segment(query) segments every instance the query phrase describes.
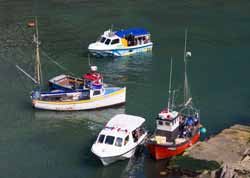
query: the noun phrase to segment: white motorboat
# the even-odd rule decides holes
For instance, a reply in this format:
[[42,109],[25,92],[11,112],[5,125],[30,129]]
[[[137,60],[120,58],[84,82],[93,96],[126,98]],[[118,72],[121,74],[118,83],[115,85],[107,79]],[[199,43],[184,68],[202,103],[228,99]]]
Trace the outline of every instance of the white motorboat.
[[114,162],[118,160],[123,160],[132,157],[134,154],[138,145],[143,144],[146,137],[147,133],[143,127],[143,123],[146,122],[144,118],[136,116],[124,114],[118,114],[113,117],[100,132],[96,140],[91,149],[92,153],[96,155],[101,161],[103,165],[107,165]]
[[152,51],[153,44],[151,40],[151,36],[150,32],[144,29],[140,28],[133,28],[129,29],[121,30],[116,31],[108,30],[103,33],[100,38],[95,42],[90,44],[88,47],[89,52],[95,56],[103,57],[110,56],[117,56],[115,57],[126,56],[131,55],[139,52],[143,52]]

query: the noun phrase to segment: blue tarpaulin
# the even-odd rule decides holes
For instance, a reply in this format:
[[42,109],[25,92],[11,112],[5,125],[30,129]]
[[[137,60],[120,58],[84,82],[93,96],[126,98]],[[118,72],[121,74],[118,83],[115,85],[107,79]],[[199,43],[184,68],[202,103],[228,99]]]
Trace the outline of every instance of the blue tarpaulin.
[[115,32],[116,35],[122,38],[123,38],[128,35],[130,34],[135,36],[144,35],[150,34],[147,30],[140,28],[131,28],[133,29],[120,30]]

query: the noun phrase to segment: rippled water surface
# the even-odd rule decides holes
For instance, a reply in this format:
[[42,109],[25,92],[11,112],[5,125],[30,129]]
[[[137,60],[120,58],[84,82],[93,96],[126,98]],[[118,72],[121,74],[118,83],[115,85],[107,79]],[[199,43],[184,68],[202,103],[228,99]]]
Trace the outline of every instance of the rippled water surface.
[[[250,1],[222,1],[218,2],[194,0],[195,1],[151,0],[140,1],[68,0],[46,0],[42,1],[34,0],[0,0],[0,79],[1,83],[0,94],[0,177],[19,178],[100,178],[119,177],[147,178],[160,177],[160,173],[164,168],[166,161],[156,162],[150,158],[147,152],[129,160],[118,162],[107,167],[103,167],[94,157],[90,151],[91,146],[100,130],[110,117],[118,113],[125,113],[139,115],[145,117],[148,130],[153,131],[154,127],[154,117],[167,103],[167,99],[170,57],[174,58],[173,84],[177,91],[177,103],[182,101],[184,30],[187,26],[189,30],[188,41],[188,48],[192,53],[192,57],[189,62],[188,73],[193,99],[200,108],[202,122],[208,131],[207,136],[212,135],[229,126],[236,123],[250,124],[250,84],[249,80],[250,54]],[[131,57],[91,59],[91,63],[96,64],[105,77],[105,82],[120,86],[127,86],[127,101],[126,106],[97,111],[85,112],[62,112],[36,111],[30,105],[29,92],[34,86],[26,77],[16,70],[15,65],[19,65],[29,72],[33,73],[34,50],[31,43],[33,30],[26,27],[26,22],[34,17],[38,17],[42,53],[41,56],[44,81],[58,74],[65,72],[49,60],[53,59],[75,75],[79,76],[88,71],[88,62],[87,47],[89,43],[96,40],[99,34],[113,25],[115,29],[123,29],[131,27],[142,27],[151,31],[154,47],[152,54],[142,54]]]

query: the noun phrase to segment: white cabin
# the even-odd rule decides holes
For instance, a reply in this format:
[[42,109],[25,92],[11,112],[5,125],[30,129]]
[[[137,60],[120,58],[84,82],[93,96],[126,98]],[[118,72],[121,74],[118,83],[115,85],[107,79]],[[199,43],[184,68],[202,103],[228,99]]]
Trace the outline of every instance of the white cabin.
[[158,130],[160,130],[172,132],[177,128],[179,127],[179,123],[180,119],[178,115],[178,112],[174,111],[170,111],[166,110],[165,112],[165,110],[163,111],[162,112],[158,114],[158,119],[156,119],[156,126]]

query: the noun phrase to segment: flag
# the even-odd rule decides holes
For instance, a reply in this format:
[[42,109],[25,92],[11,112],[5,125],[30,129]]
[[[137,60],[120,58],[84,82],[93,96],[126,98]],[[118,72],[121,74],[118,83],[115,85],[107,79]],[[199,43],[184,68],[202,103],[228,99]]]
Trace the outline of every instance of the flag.
[[34,21],[29,21],[27,24],[27,26],[32,28],[35,27],[35,21],[33,20]]

